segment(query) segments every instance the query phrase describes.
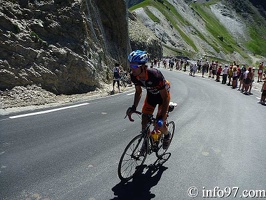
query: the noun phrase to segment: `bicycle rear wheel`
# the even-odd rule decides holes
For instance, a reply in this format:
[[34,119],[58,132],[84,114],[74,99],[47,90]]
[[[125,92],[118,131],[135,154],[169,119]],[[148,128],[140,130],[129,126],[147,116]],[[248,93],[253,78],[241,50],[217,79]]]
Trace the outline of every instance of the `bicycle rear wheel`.
[[143,142],[147,142],[147,140],[145,141],[144,137],[140,134],[133,138],[126,147],[120,159],[118,166],[118,175],[121,181],[127,181],[131,179],[141,168],[142,165],[145,161],[147,156],[148,146],[146,143],[146,148],[142,155],[139,155]]
[[172,141],[173,135],[174,137],[175,129],[175,123],[172,121],[171,121],[167,123],[168,131],[169,133],[170,131],[171,136],[170,140],[170,144],[169,144],[168,148],[164,149],[163,148],[163,143],[164,135],[162,135],[159,141],[158,147],[158,151],[156,151],[156,156],[159,158],[163,156],[161,155],[164,155],[166,151],[167,151]]

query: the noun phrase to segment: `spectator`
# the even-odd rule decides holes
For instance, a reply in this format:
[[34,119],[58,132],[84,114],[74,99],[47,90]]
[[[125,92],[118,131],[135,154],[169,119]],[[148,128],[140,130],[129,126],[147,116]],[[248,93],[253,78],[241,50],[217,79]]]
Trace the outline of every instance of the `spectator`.
[[196,71],[197,72],[198,67],[199,66],[195,63],[192,68],[192,74],[194,78],[195,76]]
[[[184,64],[184,60],[182,59],[181,58],[180,65],[180,69],[181,71]],[[185,69],[184,70],[185,72]]]
[[163,61],[164,68],[166,69],[167,62],[165,58]]
[[225,66],[223,70],[222,80],[222,84],[226,84],[227,80],[228,72],[228,64],[225,64]]
[[193,64],[192,63],[188,66],[190,66],[189,75],[192,76],[193,72]]
[[252,79],[252,76],[251,67],[249,67],[244,74],[244,94],[248,95],[246,94],[248,94],[248,90]]
[[244,91],[244,85],[243,87],[244,83],[243,85],[244,74],[246,70],[247,69],[243,66],[242,66],[239,77],[239,82],[240,82],[238,90],[242,92]]
[[217,70],[216,81],[219,82],[220,82],[220,76],[222,72],[222,70],[223,70],[221,65],[220,65]]
[[237,86],[237,66],[233,66],[233,72],[232,79],[233,77],[232,85],[232,89],[235,89]]
[[197,61],[197,67],[199,73],[201,71],[202,61],[201,59]]
[[214,77],[217,73],[217,67],[218,67],[216,63],[213,61],[212,62],[212,78],[214,78]]
[[210,72],[209,71],[209,62],[206,58],[206,67],[207,65],[206,69],[206,73]]
[[228,71],[228,77],[229,81],[227,85],[230,86],[231,84],[231,82],[233,74],[233,65],[230,65],[230,67]]
[[176,70],[180,70],[180,60],[178,60],[180,59],[176,60]]
[[154,61],[154,66],[157,67],[158,60],[155,56]]
[[263,69],[264,65],[263,67],[263,62],[261,62],[258,68],[258,81],[256,82],[261,82],[262,80]]
[[120,78],[121,80],[120,74],[120,70],[119,66],[121,66],[117,63],[116,63],[114,68],[113,69],[113,93],[114,91],[114,87],[116,82],[118,86],[119,93],[121,92],[120,89]]
[[173,70],[174,62],[174,58],[170,58],[172,59],[169,59],[169,68],[171,72]]
[[254,80],[255,67],[253,67],[251,71],[251,82],[249,86],[248,93],[250,95],[252,95],[251,91]]
[[213,63],[209,64],[209,78],[211,78],[212,70],[212,64]]
[[238,79],[239,79],[241,73],[241,69],[240,69],[239,65],[237,65],[237,69]]
[[264,105],[266,104],[266,100],[265,102],[266,96],[266,75],[264,72],[262,81],[264,82],[262,86],[261,92],[262,92],[260,101],[258,102]]
[[187,67],[189,64],[189,62],[187,61],[185,61],[184,66],[184,72],[186,72],[187,68]]
[[204,79],[204,74],[207,70],[208,64],[208,62],[205,62],[202,67],[202,76]]

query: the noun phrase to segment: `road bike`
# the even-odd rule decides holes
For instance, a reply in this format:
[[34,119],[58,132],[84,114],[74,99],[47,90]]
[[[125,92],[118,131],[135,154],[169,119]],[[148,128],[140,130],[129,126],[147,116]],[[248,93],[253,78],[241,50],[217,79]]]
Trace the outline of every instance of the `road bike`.
[[[146,159],[147,155],[155,153],[158,159],[163,158],[171,143],[175,130],[175,125],[174,121],[168,121],[169,113],[173,111],[177,104],[172,102],[171,102],[168,109],[166,123],[168,130],[171,135],[170,139],[170,143],[168,147],[164,149],[163,146],[164,134],[160,134],[158,139],[156,142],[151,136],[151,130],[154,130],[157,120],[151,114],[146,127],[144,131],[143,131],[132,139],[125,148],[118,165],[118,175],[121,181],[127,181],[134,177],[137,173],[143,169],[143,165]],[[138,111],[133,112],[141,117],[142,113]],[[143,151],[140,155],[141,150]]]
[[124,72],[120,74],[121,78],[120,80],[121,82],[121,86],[127,87],[127,86],[131,85],[131,81],[126,72]]

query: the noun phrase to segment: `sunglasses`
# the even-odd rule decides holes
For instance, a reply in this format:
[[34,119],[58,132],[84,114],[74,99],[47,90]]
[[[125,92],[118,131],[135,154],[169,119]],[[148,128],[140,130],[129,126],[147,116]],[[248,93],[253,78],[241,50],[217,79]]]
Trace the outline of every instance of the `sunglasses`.
[[136,69],[140,67],[142,65],[130,64],[130,68]]

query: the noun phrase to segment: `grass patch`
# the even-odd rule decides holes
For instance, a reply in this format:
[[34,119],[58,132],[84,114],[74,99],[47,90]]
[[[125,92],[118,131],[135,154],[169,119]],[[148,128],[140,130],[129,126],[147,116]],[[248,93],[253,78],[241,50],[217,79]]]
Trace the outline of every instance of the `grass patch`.
[[159,23],[160,23],[160,19],[155,16],[148,8],[149,7],[144,7],[144,9],[145,13],[149,16],[150,20],[151,18],[154,22]]
[[221,45],[224,51],[228,53],[233,53],[234,51],[234,46],[236,46],[236,43],[229,32],[227,30],[219,21],[214,15],[210,13],[210,11],[209,7],[202,7],[201,5],[197,4],[192,4],[192,7],[197,14],[206,22],[206,27],[209,32],[216,38],[217,43]]
[[[253,27],[251,27],[249,31],[250,32],[250,36],[252,39],[245,44],[247,48],[255,54],[260,55],[266,56],[266,39],[263,38],[259,30],[255,30],[257,29]],[[265,31],[264,34],[266,31],[266,30],[263,31]]]

